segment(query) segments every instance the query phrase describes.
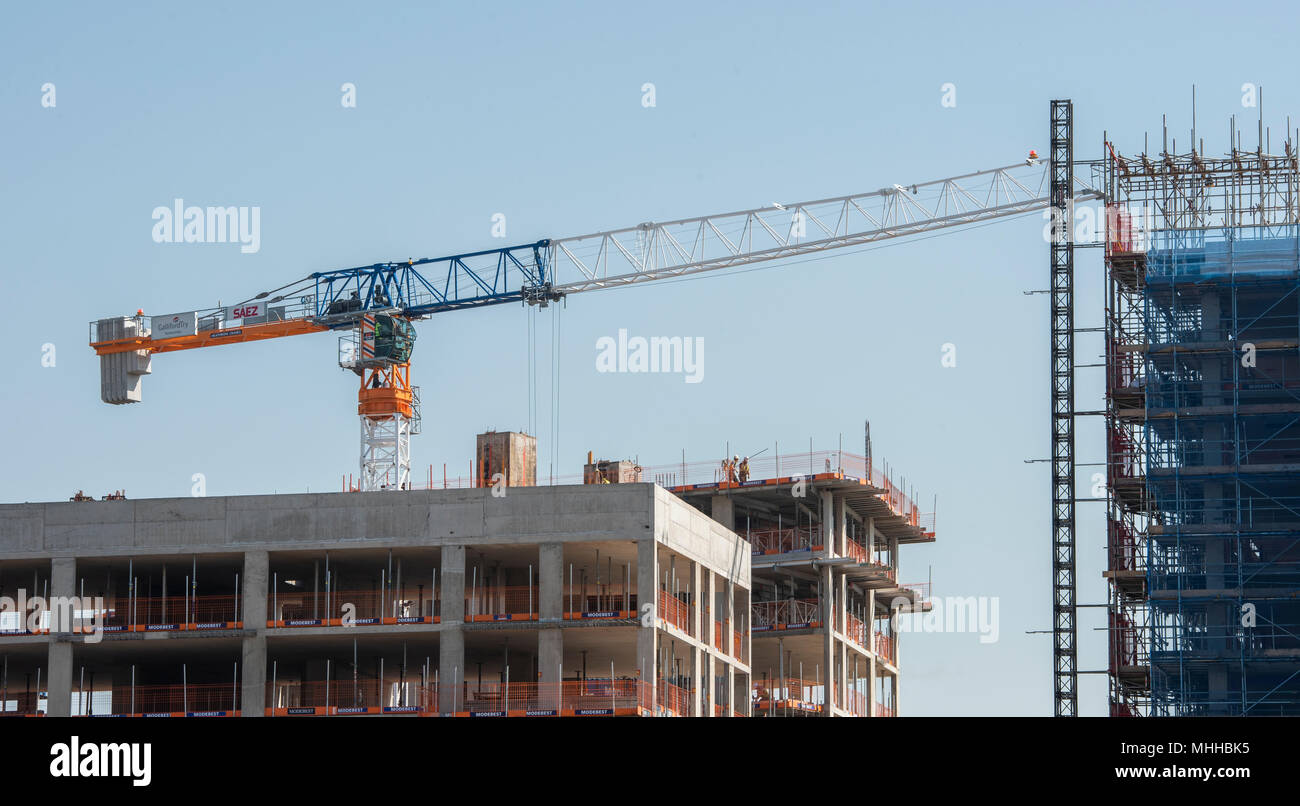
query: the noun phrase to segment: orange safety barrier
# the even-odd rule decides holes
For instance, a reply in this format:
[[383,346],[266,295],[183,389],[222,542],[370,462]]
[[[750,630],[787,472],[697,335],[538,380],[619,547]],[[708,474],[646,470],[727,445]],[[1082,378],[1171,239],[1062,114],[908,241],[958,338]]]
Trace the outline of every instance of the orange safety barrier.
[[743,659],[743,637],[741,631],[733,631],[732,652],[732,657],[739,659]]
[[[111,689],[111,714],[141,715],[166,714],[177,716],[233,716],[239,713],[240,689],[232,682],[209,684],[186,684],[119,686]],[[73,690],[74,715],[106,715],[95,709],[102,703],[88,690],[82,698]]]
[[865,648],[869,646],[867,638],[868,632],[866,624],[863,621],[852,614],[847,614],[847,627],[844,631],[851,641]]
[[694,635],[692,627],[692,613],[689,605],[661,588],[659,592],[659,617],[689,635]]
[[[653,713],[660,715],[688,716],[690,712],[690,692],[686,689],[665,681],[659,681],[657,685],[657,710]],[[650,712],[649,691],[648,686],[642,689],[642,707]]]
[[[239,619],[239,603],[234,595],[206,595],[187,597],[183,595],[160,597],[115,597],[105,600],[102,625],[105,632],[136,632],[199,629],[229,629],[243,626]],[[90,618],[84,622],[84,631],[92,630]]]
[[894,706],[882,703],[876,703],[875,708],[875,717],[896,717],[896,712]]
[[[267,710],[275,715],[392,713],[419,712],[425,709],[428,703],[428,687],[422,687],[417,680],[400,682],[389,677],[381,684],[375,677],[365,677],[354,680],[350,676],[328,681],[275,681],[267,683]],[[433,701],[436,706],[436,690]]]
[[637,713],[642,701],[641,682],[633,678],[591,678],[581,681],[565,681],[561,683],[509,682],[498,681],[462,684],[455,707],[457,715],[481,717],[486,716],[591,716],[632,715]]
[[465,601],[465,621],[536,620],[539,616],[539,588],[535,586],[501,586],[478,589],[467,593]]
[[434,599],[421,602],[418,598],[400,597],[396,593],[379,590],[345,590],[313,593],[305,592],[278,592],[268,599],[271,606],[280,612],[273,615],[267,626],[291,627],[314,626],[342,626],[345,618],[351,619],[352,626],[401,623],[429,623],[437,620],[435,616],[425,615],[431,611],[436,612]]
[[566,618],[633,618],[638,610],[638,601],[634,583],[630,586],[621,581],[612,583],[597,583],[589,581],[585,584],[576,583],[564,586],[562,604],[565,609]]
[[893,637],[877,631],[874,636],[874,652],[878,655],[892,663],[895,659],[895,643]]
[[714,647],[725,652],[725,641],[724,637],[727,633],[727,626],[725,622],[714,619],[714,627],[712,640]]

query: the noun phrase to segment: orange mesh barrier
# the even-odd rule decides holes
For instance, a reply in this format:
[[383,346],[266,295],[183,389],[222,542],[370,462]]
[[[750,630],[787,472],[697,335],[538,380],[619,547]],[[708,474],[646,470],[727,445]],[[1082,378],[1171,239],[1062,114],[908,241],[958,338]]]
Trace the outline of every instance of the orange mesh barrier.
[[537,586],[528,586],[503,586],[477,590],[468,592],[465,601],[465,615],[467,620],[474,618],[490,618],[508,615],[514,618],[537,618],[539,610],[538,596],[539,592]]
[[659,617],[668,622],[689,635],[693,635],[691,609],[687,604],[676,597],[669,595],[665,590],[659,590]]
[[891,662],[895,661],[895,643],[893,638],[880,632],[876,632],[874,638],[874,650],[876,654]]
[[[688,716],[690,712],[690,695],[688,690],[665,681],[658,681],[657,688],[658,709],[663,712],[678,716]],[[642,707],[650,709],[648,686],[643,692],[643,700]]]
[[[148,685],[115,687],[112,691],[112,714],[193,713],[229,712],[238,709],[240,692],[233,683],[193,684]],[[80,710],[84,714],[99,704],[90,692],[86,692],[85,701]],[[74,690],[74,712],[77,699]]]
[[564,585],[562,605],[568,613],[596,613],[634,611],[638,609],[635,583],[630,586],[620,582],[597,584],[591,581],[584,585],[577,583]]

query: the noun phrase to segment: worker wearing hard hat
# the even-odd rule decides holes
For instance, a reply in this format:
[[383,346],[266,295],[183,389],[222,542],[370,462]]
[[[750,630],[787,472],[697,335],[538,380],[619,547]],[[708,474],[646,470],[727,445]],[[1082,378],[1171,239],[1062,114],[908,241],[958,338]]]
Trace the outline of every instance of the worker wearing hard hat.
[[741,463],[739,467],[739,479],[742,484],[748,481],[750,476],[750,469],[748,457],[746,456]]

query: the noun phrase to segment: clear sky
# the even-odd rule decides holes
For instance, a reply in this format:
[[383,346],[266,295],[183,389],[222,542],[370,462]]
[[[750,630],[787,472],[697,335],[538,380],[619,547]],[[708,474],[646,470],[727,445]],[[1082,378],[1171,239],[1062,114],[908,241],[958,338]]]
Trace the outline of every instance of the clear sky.
[[[1074,99],[1078,157],[1099,157],[1104,130],[1127,152],[1159,132],[1162,113],[1185,144],[1193,83],[1208,151],[1225,150],[1228,115],[1237,114],[1252,143],[1257,109],[1242,108],[1244,82],[1264,87],[1265,118],[1277,143],[1288,113],[1300,119],[1293,77],[1297,19],[1281,4],[1237,25],[1217,4],[945,4],[794,3],[501,4],[176,4],[12,4],[0,29],[0,257],[5,293],[0,501],[45,501],[124,488],[131,497],[187,496],[200,472],[208,495],[335,490],[358,461],[354,376],[336,367],[336,339],[326,334],[155,357],[142,404],[114,408],[99,401],[97,360],[86,345],[89,320],[134,312],[167,313],[236,302],[316,270],[497,247],[491,217],[504,213],[510,243],[918,182],[1019,161],[1033,147],[1046,154],[1049,99]],[[905,714],[1045,714],[1051,711],[1050,636],[1025,633],[1050,627],[1048,469],[1048,434],[1047,298],[1047,256],[1040,218],[1032,217],[780,268],[574,296],[561,316],[558,457],[550,427],[551,310],[538,315],[538,427],[543,465],[578,474],[587,451],[654,464],[719,458],[727,446],[860,447],[863,419],[870,418],[875,449],[938,506],[938,543],[903,551],[903,582],[934,580],[935,595],[999,597],[1000,640],[983,645],[973,633],[905,635]],[[424,432],[412,441],[414,473],[468,464],[477,431],[526,428],[529,418],[527,317],[518,305],[443,314],[420,324],[412,377],[423,389]],[[597,373],[595,342],[624,328],[632,335],[702,337],[707,361],[703,383],[688,384],[678,375]],[[155,244],[151,212],[179,197],[188,204],[260,207],[261,249],[245,255],[236,244]],[[1081,504],[1080,602],[1104,602],[1104,534],[1099,506]],[[1101,325],[1101,258],[1091,249],[1079,255],[1080,327]],[[1081,670],[1105,669],[1104,611],[1088,610],[1081,621]],[[1082,676],[1083,713],[1104,713],[1105,675]],[[1101,408],[1099,370],[1081,369],[1079,409]],[[1079,462],[1103,460],[1099,424],[1081,425]],[[1095,363],[1101,341],[1081,338],[1079,363]],[[356,108],[342,106],[343,83],[356,85]],[[941,366],[943,344],[956,345],[956,367]],[[642,106],[644,83],[655,84],[655,106]],[[955,106],[942,106],[944,83],[955,84]]]

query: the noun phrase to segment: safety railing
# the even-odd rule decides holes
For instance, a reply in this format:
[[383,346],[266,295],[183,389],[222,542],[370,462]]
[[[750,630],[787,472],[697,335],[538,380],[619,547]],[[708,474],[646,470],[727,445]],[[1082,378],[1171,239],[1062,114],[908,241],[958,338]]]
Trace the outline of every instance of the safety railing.
[[760,631],[780,629],[801,629],[820,625],[820,602],[816,599],[786,599],[768,602],[752,602],[751,607],[751,631]]
[[877,702],[875,706],[875,717],[896,717],[895,705]]
[[847,700],[844,705],[845,709],[852,715],[858,717],[863,717],[867,716],[869,709],[868,697],[864,692],[856,690],[850,690],[847,696]]
[[895,661],[895,640],[893,637],[880,632],[875,632],[873,640],[873,649],[875,654],[883,658],[891,663]]
[[583,584],[565,584],[562,593],[562,604],[569,618],[589,618],[632,617],[638,610],[636,587],[635,583],[629,585],[623,581],[600,583],[590,582]]
[[692,613],[691,607],[685,602],[661,589],[659,593],[659,617],[689,635],[694,635]]
[[320,681],[272,681],[267,683],[267,707],[277,714],[352,714],[394,712],[419,712],[429,704],[429,687],[422,687],[417,680],[394,680],[390,678],[382,682],[372,676],[354,678],[347,676],[336,680]]
[[233,715],[240,707],[240,687],[231,682],[226,683],[117,686],[111,690],[111,709],[106,715],[97,710],[102,704],[102,699],[88,690],[83,697],[74,695],[74,702],[81,703],[80,709],[74,706],[74,715],[101,716],[112,714],[140,715],[165,714],[176,716],[222,716]]
[[[228,629],[240,626],[239,602],[235,594],[187,596],[183,595],[160,597],[113,597],[105,600],[103,609],[100,613],[103,629],[107,632],[175,631],[201,629]],[[83,613],[85,628],[91,628],[94,614],[89,611]]]
[[[654,692],[657,697],[657,706],[656,715],[686,716],[690,715],[690,692],[686,689],[675,685],[667,681],[658,681]],[[650,695],[651,691],[648,685],[641,688],[641,707],[651,711]]]
[[810,551],[822,549],[820,531],[814,527],[784,527],[759,530],[752,530],[745,535],[751,544],[751,553],[756,556],[772,554],[781,554],[796,551]]
[[0,696],[0,716],[26,715],[30,716],[44,713],[46,709],[47,698],[42,692],[30,691],[5,691]]
[[[643,467],[642,478],[667,487],[719,484],[755,484],[773,480],[830,475],[841,478],[858,479],[882,491],[882,499],[909,523],[928,531],[933,531],[934,513],[922,513],[909,494],[894,482],[891,471],[868,465],[865,457],[846,452],[832,450],[758,456],[749,460],[749,475],[742,481],[739,465],[730,468],[715,460],[676,463]],[[470,461],[458,471],[445,465],[438,471],[430,464],[422,481],[413,481],[407,489],[448,489],[478,487],[475,468]],[[538,485],[582,484],[582,475],[539,477]],[[343,491],[356,490],[358,486],[346,475],[341,482]]]
[[931,605],[931,583],[928,582],[924,583],[906,583],[900,586],[903,590],[910,591],[914,600],[916,608],[923,608]]
[[270,626],[351,626],[387,623],[413,623],[434,621],[434,616],[422,615],[435,608],[436,603],[428,598],[422,602],[416,598],[402,597],[398,593],[373,590],[318,591],[313,593],[276,591],[269,599],[272,611]]
[[471,591],[465,600],[465,617],[467,621],[535,620],[538,616],[539,610],[538,590],[537,586],[500,586]]
[[755,710],[774,710],[785,709],[815,712],[822,710],[825,704],[825,688],[820,681],[803,679],[796,677],[788,677],[783,680],[778,678],[756,683],[752,687]]
[[851,613],[847,615],[847,623],[844,631],[850,640],[859,645],[865,648],[869,646],[867,639],[868,631],[866,624],[860,619]]

